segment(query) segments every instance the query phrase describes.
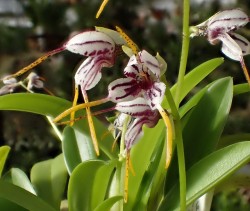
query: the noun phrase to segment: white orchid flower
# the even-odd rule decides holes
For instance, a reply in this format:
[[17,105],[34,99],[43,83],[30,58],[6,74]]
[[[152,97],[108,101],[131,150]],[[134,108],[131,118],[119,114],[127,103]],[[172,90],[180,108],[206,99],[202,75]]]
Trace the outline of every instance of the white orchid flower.
[[240,35],[235,33],[236,30],[244,26],[249,22],[249,18],[242,10],[238,9],[233,9],[231,10],[227,10],[217,13],[199,25],[193,26],[190,28],[191,32],[190,37],[199,36],[206,36],[208,40],[211,44],[217,44],[220,40],[222,43],[222,52],[228,57],[233,60],[240,62],[246,78],[250,85],[250,78],[244,61],[243,56],[250,54],[250,43],[247,39]]

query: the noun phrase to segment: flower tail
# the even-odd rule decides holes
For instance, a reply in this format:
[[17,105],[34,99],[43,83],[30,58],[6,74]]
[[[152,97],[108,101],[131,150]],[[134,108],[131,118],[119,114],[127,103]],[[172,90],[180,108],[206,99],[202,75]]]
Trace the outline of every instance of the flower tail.
[[244,74],[247,81],[250,87],[250,79],[247,67],[246,67],[243,57],[242,58],[240,61]]
[[[86,107],[86,112],[89,125],[90,131],[91,136],[95,151],[98,157],[100,154],[98,144],[97,138],[96,136],[96,132],[94,126],[93,119],[91,115],[91,112],[90,107]],[[88,98],[87,94],[85,90],[82,90],[84,100],[87,104],[89,102],[88,99]]]
[[103,0],[103,1],[98,10],[96,15],[96,19],[98,19],[105,7],[109,0]]
[[166,142],[167,146],[166,157],[166,163],[165,168],[168,169],[171,161],[173,152],[172,153],[173,142],[173,138],[174,132],[173,128],[172,123],[168,115],[160,105],[158,105],[158,109],[167,128],[167,133]]
[[65,117],[73,112],[75,112],[81,109],[85,109],[85,108],[99,105],[109,101],[109,98],[106,98],[99,100],[86,103],[83,103],[72,107],[66,110],[57,116],[54,120],[54,122],[58,122],[59,121]]
[[[77,101],[79,96],[79,90],[78,85],[75,85],[75,91],[74,95],[73,106],[72,104],[73,107],[77,105]],[[75,111],[71,113],[70,116],[70,126],[73,126],[75,117]]]

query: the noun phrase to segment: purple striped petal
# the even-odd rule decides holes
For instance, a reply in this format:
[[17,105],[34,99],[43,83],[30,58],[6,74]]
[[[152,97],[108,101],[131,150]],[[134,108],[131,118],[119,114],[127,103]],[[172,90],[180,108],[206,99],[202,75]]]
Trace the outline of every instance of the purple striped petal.
[[128,101],[133,99],[137,97],[141,94],[141,88],[135,79],[131,78],[120,78],[110,83],[108,87],[109,95],[110,100],[113,102],[119,102]]
[[230,31],[235,30],[245,25],[249,22],[249,18],[248,17],[242,10],[238,9],[234,9],[230,10],[227,10],[220,12],[217,13],[209,19],[207,23],[208,28],[209,32],[211,30],[216,30],[219,28],[223,28],[225,32],[229,32]]
[[65,43],[64,47],[69,51],[85,56],[95,57],[96,56],[105,54],[110,56],[114,54],[115,48],[115,44],[113,40],[108,36],[105,34],[101,32],[95,31],[86,31],[88,32],[83,32],[76,35],[71,38]]
[[230,37],[227,33],[226,33],[219,36],[218,39],[222,41],[222,51],[225,55],[234,60],[239,61],[240,61],[243,55],[242,56],[242,51],[240,47],[235,40]]
[[137,118],[132,122],[134,123],[130,124],[128,130],[126,131],[125,140],[126,149],[129,151],[133,145],[137,143],[143,135],[143,131],[142,128],[144,124],[148,127],[152,128],[153,127],[157,124],[159,119],[159,115],[157,116],[154,117],[156,118],[148,118],[151,116],[146,116],[141,118]]
[[160,82],[155,82],[152,86],[151,88],[146,90],[143,95],[147,101],[148,104],[152,110],[155,110],[157,106],[157,105],[161,105],[165,93],[166,85],[164,83]]
[[152,110],[145,99],[141,97],[139,97],[133,100],[124,102],[120,102],[116,104],[115,109],[123,113],[130,115],[134,117],[152,116],[154,116],[157,112]]
[[94,87],[100,80],[102,75],[101,71],[102,67],[111,67],[113,64],[114,63],[113,58],[108,58],[101,55],[97,57],[88,57],[80,66],[77,71],[75,75],[75,82],[76,84],[81,86],[83,90],[88,90]]

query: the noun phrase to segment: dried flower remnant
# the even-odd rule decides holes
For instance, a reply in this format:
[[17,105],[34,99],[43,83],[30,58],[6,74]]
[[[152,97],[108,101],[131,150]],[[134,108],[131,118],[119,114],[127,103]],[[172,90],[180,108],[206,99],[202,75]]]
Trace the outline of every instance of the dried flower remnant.
[[244,26],[249,22],[249,18],[242,10],[238,9],[234,9],[230,10],[227,10],[217,13],[202,23],[198,25],[190,27],[191,34],[190,35],[191,37],[200,36],[205,36],[212,45],[217,44],[220,40],[222,43],[222,52],[228,57],[233,60],[240,62],[247,81],[250,85],[250,79],[248,71],[245,64],[243,56],[250,54],[250,43],[247,39],[240,35],[235,33],[236,30]]

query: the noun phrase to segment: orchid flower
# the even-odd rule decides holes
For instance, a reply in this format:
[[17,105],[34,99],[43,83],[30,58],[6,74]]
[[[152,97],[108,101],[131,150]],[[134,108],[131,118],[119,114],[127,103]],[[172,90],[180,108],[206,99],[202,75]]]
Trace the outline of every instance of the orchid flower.
[[247,39],[240,35],[233,32],[244,26],[249,22],[249,18],[244,12],[239,9],[233,9],[231,10],[227,10],[217,13],[199,25],[193,26],[190,28],[191,32],[190,37],[199,36],[206,36],[208,40],[212,45],[217,44],[220,40],[222,43],[222,52],[228,57],[233,60],[240,62],[244,73],[247,80],[250,85],[250,79],[249,74],[244,61],[243,56],[250,54],[250,43]]
[[[78,34],[72,37],[61,47],[57,49],[53,50],[49,52],[18,72],[5,78],[5,79],[17,77],[21,75],[31,69],[45,60],[49,57],[62,51],[67,50],[73,53],[79,54],[87,57],[79,67],[75,75],[75,94],[73,102],[74,107],[77,103],[79,92],[79,85],[85,102],[88,103],[88,97],[86,91],[94,87],[100,80],[102,75],[101,71],[103,67],[109,67],[113,66],[115,60],[116,50],[117,45],[125,44],[124,42],[119,36],[118,32],[100,27],[96,27],[96,31],[86,31]],[[97,156],[99,152],[96,135],[90,110],[87,106],[86,110],[87,114],[87,118],[89,122],[90,130],[93,142]],[[74,119],[75,112],[72,112],[71,116],[71,120]]]
[[[151,109],[151,112],[159,111],[168,129],[167,138],[167,150],[166,167],[169,166],[172,155],[172,149],[173,129],[171,121],[167,114],[161,106],[165,92],[166,87],[164,83],[160,81],[160,76],[164,73],[161,70],[161,65],[156,58],[147,52],[148,51],[143,50],[138,53],[138,55],[132,55],[124,71],[125,78],[121,78],[114,81],[109,84],[108,89],[109,93],[107,97],[103,99],[82,104],[72,107],[64,112],[53,120],[56,122],[75,111],[88,107],[96,106],[104,103],[108,101],[111,101],[118,104],[115,107],[116,110],[120,110],[120,106],[122,102],[126,104],[125,108],[124,106],[121,112],[134,116],[136,115],[136,111],[143,113],[147,112]],[[144,98],[144,103],[134,103],[133,99],[134,100],[138,98]],[[126,108],[126,112],[124,109]],[[138,134],[141,132],[137,132]],[[130,141],[132,143],[134,142]]]

